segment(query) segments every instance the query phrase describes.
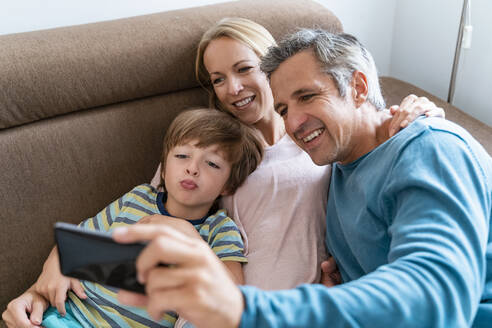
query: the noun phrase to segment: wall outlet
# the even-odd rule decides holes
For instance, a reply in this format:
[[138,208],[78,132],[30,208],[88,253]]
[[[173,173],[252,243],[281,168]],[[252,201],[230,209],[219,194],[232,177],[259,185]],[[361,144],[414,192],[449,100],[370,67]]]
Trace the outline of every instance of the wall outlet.
[[471,48],[472,36],[473,26],[471,25],[465,25],[463,32],[462,43],[462,48],[466,49],[470,49]]

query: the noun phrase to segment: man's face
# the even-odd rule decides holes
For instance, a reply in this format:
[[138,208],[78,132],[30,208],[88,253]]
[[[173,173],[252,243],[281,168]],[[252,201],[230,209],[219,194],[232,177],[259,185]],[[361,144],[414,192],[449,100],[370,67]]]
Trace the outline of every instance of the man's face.
[[349,94],[345,99],[340,96],[335,84],[330,76],[321,72],[320,64],[311,50],[306,50],[295,55],[283,62],[271,76],[271,86],[274,98],[275,110],[283,117],[287,133],[303,150],[307,152],[317,165],[326,165],[335,162],[346,162],[351,159],[353,150],[350,146],[355,128],[354,105]]

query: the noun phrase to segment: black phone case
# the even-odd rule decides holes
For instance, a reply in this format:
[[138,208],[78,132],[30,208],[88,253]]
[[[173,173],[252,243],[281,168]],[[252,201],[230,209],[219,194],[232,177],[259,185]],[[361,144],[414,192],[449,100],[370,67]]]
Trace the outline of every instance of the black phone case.
[[137,257],[147,244],[142,243],[124,244],[116,243],[112,238],[110,233],[88,230],[72,224],[58,222],[55,225],[55,237],[58,248],[61,271],[64,275],[80,279],[94,282],[131,291],[145,294],[145,287],[136,280],[136,267],[135,262]]

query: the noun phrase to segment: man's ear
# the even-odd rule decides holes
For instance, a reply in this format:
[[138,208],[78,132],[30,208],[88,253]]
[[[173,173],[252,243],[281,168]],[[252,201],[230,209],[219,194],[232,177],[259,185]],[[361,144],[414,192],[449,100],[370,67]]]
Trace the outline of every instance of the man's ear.
[[352,95],[354,103],[356,106],[356,108],[358,108],[367,100],[368,92],[368,88],[367,79],[364,73],[360,71],[355,71],[353,74],[351,83],[352,91]]

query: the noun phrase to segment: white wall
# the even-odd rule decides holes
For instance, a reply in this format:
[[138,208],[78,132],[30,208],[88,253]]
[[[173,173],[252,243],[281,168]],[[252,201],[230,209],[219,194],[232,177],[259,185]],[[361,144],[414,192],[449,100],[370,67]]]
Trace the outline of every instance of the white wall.
[[[0,0],[0,34],[9,34],[64,26],[81,24],[146,14],[164,11],[229,1],[229,0],[124,0]],[[346,32],[354,34],[366,45],[373,54],[381,74],[385,75],[389,74],[393,24],[393,20],[396,4],[395,0],[372,0],[369,7],[366,0],[315,0],[329,8],[341,19]]]
[[0,34],[6,34],[23,32],[71,25],[75,25],[134,16],[184,8],[223,2],[232,1],[232,0],[151,0],[0,0]]
[[472,44],[471,49],[463,49],[458,72],[455,95],[453,103],[458,107],[465,110],[473,116],[492,126],[492,103],[490,99],[491,92],[492,62],[492,22],[489,15],[492,11],[492,0],[472,0],[472,23],[473,27]]
[[[333,11],[340,19],[346,32],[354,34],[366,45],[373,55],[381,75],[389,75],[418,86],[443,99],[447,99],[454,57],[463,0],[399,0],[395,1],[375,0],[370,1],[360,0],[317,0]],[[470,0],[472,5],[472,17],[473,33],[471,49],[462,50],[453,104],[486,124],[492,126],[492,106],[489,99],[492,71],[492,21],[490,17],[492,6],[492,0]]]
[[390,71],[391,51],[392,47],[394,22],[394,15],[397,1],[393,0],[373,0],[369,1],[365,0],[315,0],[332,11],[342,22],[345,32],[355,35],[369,50],[374,57],[380,75],[388,75]]
[[449,83],[451,74],[463,0],[415,0],[411,1],[398,1],[395,14],[395,23],[392,46],[392,52],[390,70],[390,75],[416,85],[443,99],[447,99]]

